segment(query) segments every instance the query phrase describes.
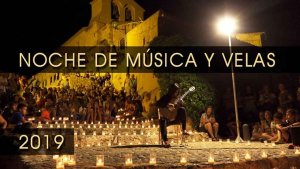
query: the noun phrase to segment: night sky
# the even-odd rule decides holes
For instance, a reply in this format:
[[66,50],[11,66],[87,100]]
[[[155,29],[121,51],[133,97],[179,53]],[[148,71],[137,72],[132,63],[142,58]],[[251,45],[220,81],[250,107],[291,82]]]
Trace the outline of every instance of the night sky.
[[[259,0],[255,1],[235,0],[165,0],[135,0],[146,9],[145,19],[159,9],[163,9],[170,18],[177,22],[182,24],[183,28],[187,30],[185,35],[196,38],[200,45],[226,45],[226,39],[220,37],[220,35],[216,34],[215,25],[217,18],[228,12],[239,19],[239,32],[249,32],[262,31],[266,32],[265,41],[265,45],[278,46],[300,46],[300,40],[299,36],[300,30],[300,4],[299,0]],[[3,3],[1,13],[2,28],[2,41],[9,46],[26,47],[46,47],[50,49],[54,49],[58,47],[82,27],[88,25],[90,17],[90,0],[14,0]]]

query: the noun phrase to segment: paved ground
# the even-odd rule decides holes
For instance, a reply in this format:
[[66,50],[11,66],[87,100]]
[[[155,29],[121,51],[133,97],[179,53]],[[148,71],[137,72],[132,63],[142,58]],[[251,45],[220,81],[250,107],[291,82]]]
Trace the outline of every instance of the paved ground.
[[[149,153],[155,153],[157,158],[157,164],[154,168],[187,168],[185,167],[194,168],[212,168],[212,166],[207,163],[209,153],[213,154],[216,162],[213,168],[269,168],[288,169],[294,166],[300,168],[300,156],[295,154],[295,150],[288,150],[286,145],[279,145],[273,146],[270,142],[267,146],[263,143],[252,143],[249,145],[245,143],[209,142],[198,142],[194,143],[189,143],[187,147],[180,147],[175,145],[171,148],[149,147],[122,148],[106,147],[80,147],[75,149],[76,159],[77,163],[75,167],[65,167],[68,168],[95,168],[96,159],[96,155],[101,155],[102,153],[105,157],[105,165],[110,168],[123,168],[125,159],[125,154],[132,153],[133,159],[133,167],[140,168],[151,168],[149,165]],[[52,156],[47,156],[22,156],[22,161],[30,168],[36,169],[55,168],[55,162],[52,158]],[[240,160],[240,164],[232,164],[232,160],[234,152],[238,153]],[[180,159],[183,154],[187,157],[188,162],[185,166],[180,164]],[[247,151],[251,154],[252,162],[245,162],[245,154]],[[263,159],[261,155],[263,149],[268,154],[268,159]],[[279,155],[283,149],[286,153],[286,156]]]

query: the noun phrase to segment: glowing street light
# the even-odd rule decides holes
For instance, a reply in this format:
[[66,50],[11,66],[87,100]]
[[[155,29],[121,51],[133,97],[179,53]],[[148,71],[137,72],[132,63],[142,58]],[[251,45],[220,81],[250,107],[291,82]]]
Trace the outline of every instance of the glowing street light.
[[[230,57],[232,53],[231,42],[231,35],[234,34],[237,28],[237,21],[233,18],[229,16],[226,16],[222,18],[217,22],[217,27],[219,32],[227,36],[228,38],[229,51]],[[231,67],[232,83],[234,100],[234,104],[236,120],[237,133],[237,137],[235,141],[235,142],[240,143],[238,142],[243,142],[242,138],[240,136],[239,122],[238,113],[237,98],[236,93],[235,76],[232,61],[231,63]]]

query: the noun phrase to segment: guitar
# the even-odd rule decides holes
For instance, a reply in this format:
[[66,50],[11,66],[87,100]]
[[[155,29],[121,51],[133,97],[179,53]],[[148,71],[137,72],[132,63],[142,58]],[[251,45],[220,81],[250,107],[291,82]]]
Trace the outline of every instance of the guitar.
[[189,93],[194,91],[195,89],[195,87],[193,86],[191,87],[190,87],[188,91],[187,91],[181,96],[173,102],[168,103],[168,105],[167,106],[163,108],[159,108],[159,112],[161,116],[166,118],[170,120],[171,121],[175,120],[175,119],[177,115],[177,108],[178,108],[177,106],[178,102],[183,100]]

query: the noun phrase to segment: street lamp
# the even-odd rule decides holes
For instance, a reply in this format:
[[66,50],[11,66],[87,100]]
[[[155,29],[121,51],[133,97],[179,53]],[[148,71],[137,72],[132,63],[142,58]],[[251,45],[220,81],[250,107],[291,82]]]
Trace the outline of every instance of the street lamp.
[[[219,20],[217,25],[218,31],[224,35],[228,36],[229,51],[230,57],[232,53],[231,36],[236,30],[237,28],[236,22],[237,22],[234,18],[227,16],[224,17]],[[231,68],[232,84],[233,90],[234,104],[236,120],[237,133],[237,137],[235,141],[236,142],[243,142],[242,138],[240,136],[239,120],[238,113],[237,98],[236,93],[235,76],[234,71],[233,64],[231,61]]]

